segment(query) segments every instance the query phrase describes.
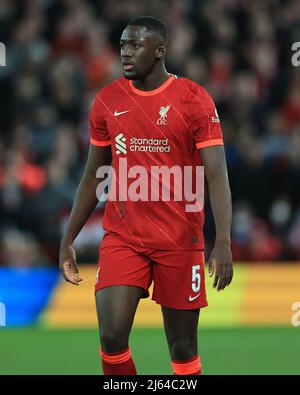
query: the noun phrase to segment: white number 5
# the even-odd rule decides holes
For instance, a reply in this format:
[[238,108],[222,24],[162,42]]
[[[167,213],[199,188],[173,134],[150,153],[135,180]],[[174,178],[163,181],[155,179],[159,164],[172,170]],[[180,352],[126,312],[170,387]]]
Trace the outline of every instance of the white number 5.
[[195,265],[193,266],[192,267],[192,288],[193,292],[198,292],[200,289],[201,282],[201,278],[200,273],[196,272],[200,270],[200,265]]

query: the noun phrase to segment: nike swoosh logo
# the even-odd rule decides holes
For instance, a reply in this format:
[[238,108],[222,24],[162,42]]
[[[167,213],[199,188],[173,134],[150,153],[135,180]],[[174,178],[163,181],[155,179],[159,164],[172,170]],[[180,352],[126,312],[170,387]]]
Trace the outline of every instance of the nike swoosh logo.
[[190,295],[189,297],[189,301],[191,302],[198,298],[199,297],[201,293],[198,294],[194,296]]
[[114,116],[118,116],[126,113],[130,111],[131,110],[127,110],[125,111],[119,112],[115,111],[114,114]]

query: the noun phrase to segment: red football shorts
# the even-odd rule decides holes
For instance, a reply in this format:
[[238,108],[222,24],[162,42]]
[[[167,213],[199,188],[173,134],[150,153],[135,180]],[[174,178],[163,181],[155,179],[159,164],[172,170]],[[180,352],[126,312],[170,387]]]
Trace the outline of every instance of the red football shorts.
[[182,251],[166,251],[136,246],[126,243],[114,233],[107,233],[104,237],[100,250],[97,274],[97,282],[95,286],[95,293],[103,288],[111,286],[120,285],[136,286],[145,290],[143,297],[149,297],[149,291],[148,290],[153,280],[154,284],[152,299],[157,303],[163,306],[171,308],[188,310],[202,308],[208,305],[206,298],[205,286],[204,263],[204,252],[200,250]]

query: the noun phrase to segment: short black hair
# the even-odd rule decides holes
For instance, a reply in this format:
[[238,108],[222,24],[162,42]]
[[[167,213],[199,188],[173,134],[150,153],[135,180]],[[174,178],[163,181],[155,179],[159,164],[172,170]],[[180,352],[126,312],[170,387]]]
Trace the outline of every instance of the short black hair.
[[133,19],[126,25],[129,26],[135,26],[144,27],[151,31],[157,32],[161,37],[165,45],[167,44],[168,38],[168,30],[166,26],[159,18],[151,16],[141,16]]

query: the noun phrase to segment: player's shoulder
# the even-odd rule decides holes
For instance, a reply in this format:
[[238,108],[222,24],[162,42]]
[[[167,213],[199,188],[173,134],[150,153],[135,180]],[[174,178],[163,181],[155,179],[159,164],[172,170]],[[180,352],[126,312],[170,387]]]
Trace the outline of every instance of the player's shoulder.
[[174,76],[176,79],[176,85],[180,86],[192,95],[196,95],[199,98],[208,99],[212,98],[210,94],[205,88],[194,81],[186,77],[175,75]]
[[97,92],[96,96],[99,100],[100,98],[105,101],[110,99],[116,95],[120,95],[120,93],[125,92],[128,88],[127,89],[128,82],[125,77],[121,77],[119,78],[114,80],[103,87]]

